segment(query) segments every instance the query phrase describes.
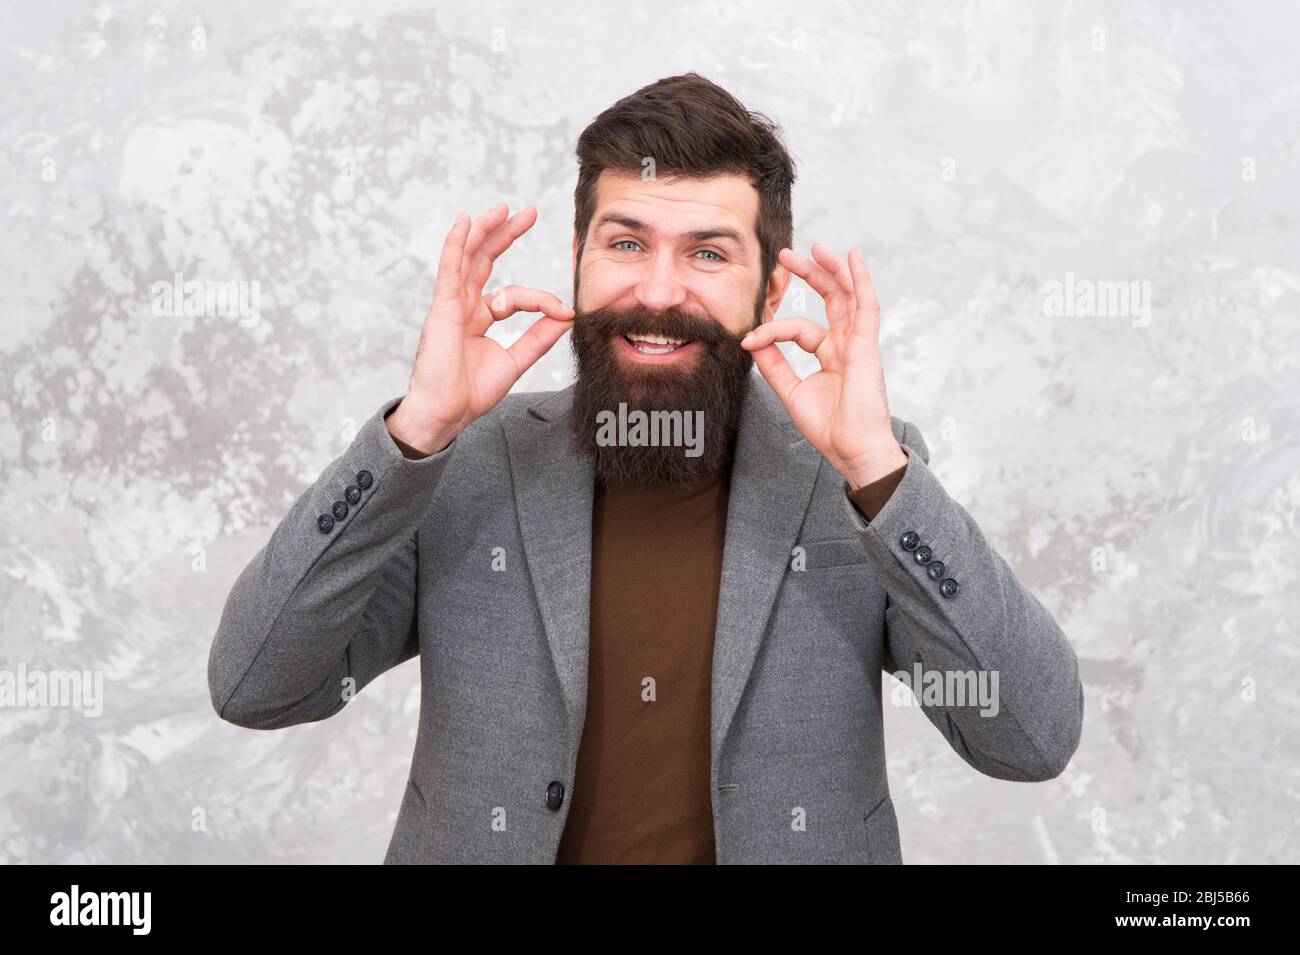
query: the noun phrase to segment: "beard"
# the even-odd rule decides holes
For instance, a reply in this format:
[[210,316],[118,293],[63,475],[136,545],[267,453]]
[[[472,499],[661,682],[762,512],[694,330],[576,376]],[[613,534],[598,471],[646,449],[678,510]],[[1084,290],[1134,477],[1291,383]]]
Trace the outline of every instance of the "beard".
[[[729,464],[753,358],[739,343],[744,334],[734,335],[713,319],[692,316],[674,307],[658,313],[639,305],[625,310],[602,309],[576,312],[570,339],[578,365],[571,420],[575,450],[594,456],[597,478],[607,486],[687,485]],[[629,416],[638,410],[654,421],[653,412],[679,412],[683,419],[691,415],[704,426],[698,456],[688,456],[683,446],[611,443],[599,440],[601,417],[620,416],[620,404]],[[632,333],[656,335],[693,342],[693,354],[673,363],[640,363],[615,351],[626,347],[622,336]],[[761,320],[763,301],[761,295],[755,305],[753,327]]]

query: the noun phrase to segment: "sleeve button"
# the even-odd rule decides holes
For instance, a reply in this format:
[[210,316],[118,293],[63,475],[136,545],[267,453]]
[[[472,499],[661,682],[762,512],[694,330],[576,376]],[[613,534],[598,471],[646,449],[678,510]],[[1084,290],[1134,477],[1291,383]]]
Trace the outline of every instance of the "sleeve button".
[[361,493],[356,485],[350,485],[345,489],[344,496],[345,501],[350,505],[355,505],[360,499]]
[[931,579],[936,581],[940,580],[943,576],[945,568],[945,564],[939,560],[934,560],[927,566],[927,574]]
[[362,490],[367,490],[373,485],[373,477],[370,471],[364,469],[359,471],[356,476],[356,485]]
[[343,501],[335,501],[332,508],[332,513],[334,520],[341,521],[347,516],[348,510],[348,505]]
[[914,552],[913,556],[917,563],[923,565],[930,563],[933,555],[931,548],[925,545],[920,545]]
[[330,514],[320,514],[317,520],[317,526],[321,533],[326,534],[330,533],[334,526],[335,522],[333,518]]
[[906,531],[900,539],[900,544],[905,550],[912,551],[916,550],[920,542],[919,535],[912,531]]
[[945,578],[940,585],[940,590],[943,596],[948,598],[952,598],[956,596],[959,590],[958,582],[952,578]]

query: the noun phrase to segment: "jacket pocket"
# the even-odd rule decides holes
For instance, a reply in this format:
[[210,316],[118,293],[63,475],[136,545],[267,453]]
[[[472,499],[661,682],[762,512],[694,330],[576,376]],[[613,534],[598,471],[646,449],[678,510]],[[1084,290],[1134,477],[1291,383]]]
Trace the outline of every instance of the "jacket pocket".
[[863,823],[867,839],[869,864],[903,864],[895,810],[891,798],[887,796],[863,818]]

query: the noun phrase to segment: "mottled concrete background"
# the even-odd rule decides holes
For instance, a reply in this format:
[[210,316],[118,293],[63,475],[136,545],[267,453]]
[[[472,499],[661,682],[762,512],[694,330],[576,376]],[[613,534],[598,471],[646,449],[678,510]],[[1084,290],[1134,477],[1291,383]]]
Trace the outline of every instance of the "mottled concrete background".
[[[1062,778],[1035,786],[985,779],[960,760],[917,709],[888,710],[889,766],[907,862],[1300,862],[1300,692],[1297,688],[1300,287],[1297,252],[1300,15],[1293,4],[1180,4],[1182,11],[1131,3],[743,3],[666,5],[239,3],[4,3],[0,57],[3,208],[0,353],[0,670],[93,671],[103,675],[102,715],[33,706],[0,709],[0,860],[8,862],[380,862],[395,818],[414,741],[419,689],[414,664],[394,670],[327,722],[262,734],[219,722],[207,698],[206,657],[229,584],[295,498],[384,399],[401,393],[432,286],[432,259],[457,210],[535,203],[541,220],[506,259],[498,279],[549,288],[569,299],[574,137],[601,108],[655,78],[696,69],[779,121],[798,164],[795,246],[860,244],[880,290],[890,405],[926,434],[937,474],[1066,629],[1082,660],[1088,714],[1080,752]],[[155,315],[153,284],[183,279],[259,283],[256,317]],[[524,390],[560,387],[571,374],[567,339],[520,383]],[[1109,280],[1149,290],[1115,313],[1075,296]],[[1073,283],[1074,314],[1052,315],[1052,283]],[[817,296],[794,286],[781,314],[818,310]]]

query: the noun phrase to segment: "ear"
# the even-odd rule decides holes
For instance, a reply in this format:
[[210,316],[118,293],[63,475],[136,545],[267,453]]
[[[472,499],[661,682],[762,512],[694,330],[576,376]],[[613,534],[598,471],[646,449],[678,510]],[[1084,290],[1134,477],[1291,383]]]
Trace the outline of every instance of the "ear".
[[765,296],[764,310],[762,319],[764,323],[770,321],[775,317],[794,274],[777,262],[768,281]]

